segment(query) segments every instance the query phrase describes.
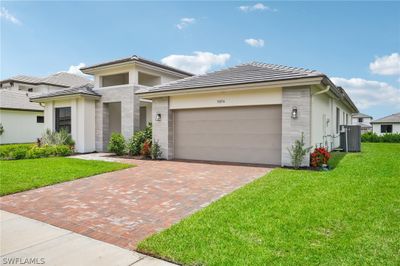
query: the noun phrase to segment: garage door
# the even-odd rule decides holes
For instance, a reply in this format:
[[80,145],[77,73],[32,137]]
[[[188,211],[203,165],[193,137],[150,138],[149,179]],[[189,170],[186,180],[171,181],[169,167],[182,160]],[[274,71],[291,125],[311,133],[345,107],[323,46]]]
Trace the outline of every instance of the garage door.
[[175,110],[174,113],[174,158],[179,159],[204,160],[246,163],[267,164],[275,164],[279,165],[281,160],[281,105],[271,105],[269,106],[233,107]]

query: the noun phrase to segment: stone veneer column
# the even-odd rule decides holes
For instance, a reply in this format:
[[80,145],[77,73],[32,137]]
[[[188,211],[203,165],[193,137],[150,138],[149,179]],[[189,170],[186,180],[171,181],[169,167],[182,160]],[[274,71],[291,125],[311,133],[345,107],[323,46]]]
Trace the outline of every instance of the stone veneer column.
[[[153,99],[152,106],[152,114],[153,136],[153,142],[158,141],[161,147],[162,154],[162,158],[167,159],[173,159],[173,114],[169,107],[169,97],[162,97]],[[161,121],[156,121],[155,118],[158,113],[161,114]]]
[[[282,166],[292,166],[291,159],[288,149],[294,144],[295,140],[300,140],[302,131],[304,134],[305,147],[309,147],[311,142],[311,92],[310,87],[284,87],[282,91],[282,156],[281,162]],[[292,107],[297,107],[298,113],[297,119],[291,118]],[[304,166],[309,166],[309,155],[307,155],[302,164]]]

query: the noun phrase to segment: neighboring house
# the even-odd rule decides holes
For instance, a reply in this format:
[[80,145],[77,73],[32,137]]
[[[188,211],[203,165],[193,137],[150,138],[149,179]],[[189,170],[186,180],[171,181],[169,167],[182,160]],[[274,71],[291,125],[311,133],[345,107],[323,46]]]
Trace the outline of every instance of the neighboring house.
[[372,131],[372,127],[371,122],[373,118],[374,117],[361,113],[355,113],[353,114],[352,115],[352,125],[360,125],[361,127],[361,131],[362,135],[364,133],[370,132]]
[[[81,69],[84,73],[95,75],[95,84],[93,88],[87,87],[74,88],[68,91],[46,94],[31,99],[45,104],[45,120],[49,128],[70,127],[79,152],[106,151],[111,132],[120,132],[127,138],[150,121],[153,123],[153,139],[159,142],[165,159],[184,159],[282,165],[291,165],[291,159],[288,150],[303,133],[306,146],[324,146],[331,150],[339,145],[339,137],[341,125],[350,124],[350,114],[359,111],[343,89],[334,85],[325,74],[315,71],[270,64],[250,63],[198,76],[192,76],[188,73],[143,59],[137,56]],[[309,160],[305,159],[302,165],[309,165]]]
[[396,113],[379,119],[373,120],[371,123],[373,127],[373,133],[380,135],[387,133],[400,133],[400,113]]
[[0,144],[15,143],[20,143],[35,142],[41,135],[45,129],[44,124],[44,107],[37,103],[30,102],[30,97],[43,93],[60,90],[73,86],[86,84],[92,81],[80,76],[63,72],[61,72],[50,76],[42,78],[23,76],[18,76],[8,79],[0,81],[0,122],[4,129],[4,133],[0,137]]

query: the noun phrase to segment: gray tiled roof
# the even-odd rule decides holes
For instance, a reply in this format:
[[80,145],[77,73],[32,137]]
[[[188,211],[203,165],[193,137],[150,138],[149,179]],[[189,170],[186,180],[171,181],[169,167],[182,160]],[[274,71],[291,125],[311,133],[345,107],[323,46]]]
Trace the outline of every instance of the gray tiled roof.
[[268,64],[256,62],[252,62],[233,67],[201,75],[185,78],[151,88],[146,91],[139,91],[142,92],[154,92],[174,90],[185,89],[213,87],[217,86],[230,85],[253,83],[261,82],[285,80],[310,77],[315,77],[324,76],[324,74],[318,71],[272,64]]
[[45,109],[37,103],[30,102],[29,95],[32,95],[25,92],[9,90],[7,89],[0,89],[0,109],[10,109],[29,110],[33,110],[42,111]]
[[58,86],[63,87],[68,87],[84,85],[92,81],[88,79],[79,75],[77,75],[65,72],[59,72],[43,78],[41,77],[37,77],[22,75],[15,76],[5,80],[0,81],[1,84],[11,82],[18,82],[30,84],[35,85],[46,84]]
[[355,113],[351,115],[353,116],[351,117],[356,118],[371,118],[373,117],[362,113]]
[[36,100],[46,98],[57,97],[61,96],[76,95],[83,95],[98,96],[102,96],[92,90],[94,86],[90,83],[87,84],[82,86],[79,86],[66,89],[56,91],[44,94],[41,94],[37,96],[31,97],[31,100]]
[[379,119],[374,120],[370,123],[400,123],[400,113],[396,113]]
[[171,71],[189,76],[193,76],[193,74],[173,67],[163,64],[135,55],[128,57],[97,64],[86,67],[81,68],[81,71],[85,72],[87,70],[94,69],[99,67],[128,62],[140,62],[142,63],[151,65]]

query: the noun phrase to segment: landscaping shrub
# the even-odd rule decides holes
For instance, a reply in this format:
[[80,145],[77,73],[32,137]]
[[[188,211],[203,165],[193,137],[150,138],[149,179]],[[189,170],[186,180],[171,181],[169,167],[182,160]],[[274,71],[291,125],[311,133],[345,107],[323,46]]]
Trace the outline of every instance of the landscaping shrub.
[[67,145],[71,147],[73,147],[75,144],[74,140],[73,140],[71,135],[64,129],[62,129],[58,132],[52,131],[48,128],[42,135],[41,139],[37,141],[39,145],[47,145],[51,146],[56,145]]
[[0,159],[22,159],[24,158],[27,151],[34,147],[34,144],[11,144],[7,145],[0,145]]
[[320,148],[316,148],[311,154],[311,161],[310,163],[312,167],[319,167],[319,168],[327,164],[331,156],[330,157],[330,153],[324,148],[322,147]]
[[143,158],[149,158],[151,154],[151,142],[149,140],[145,140],[145,142],[141,145],[141,149],[140,153]]
[[291,149],[288,149],[290,155],[292,160],[292,165],[295,169],[299,169],[303,160],[308,152],[311,150],[311,147],[305,148],[304,137],[304,133],[302,132],[300,140],[296,140],[294,144],[295,145],[292,145]]
[[154,160],[160,159],[162,155],[162,152],[159,144],[157,140],[153,143],[152,142],[151,151],[151,158]]
[[109,151],[114,153],[119,156],[124,154],[125,152],[125,140],[122,134],[118,133],[112,133],[109,143],[108,149]]
[[400,143],[400,133],[388,133],[381,135],[377,135],[376,133],[370,132],[368,132],[361,135],[361,141],[364,142],[376,142],[395,143]]
[[9,145],[0,146],[0,159],[13,160],[25,159],[29,159],[44,158],[52,156],[67,156],[72,154],[73,150],[67,145],[60,145],[52,146],[46,145],[41,147],[31,144],[15,144]]
[[150,146],[151,145],[152,133],[152,126],[150,122],[149,124],[144,130],[136,131],[133,136],[129,139],[127,147],[129,154],[135,156],[140,155],[142,147],[146,140],[150,142]]

